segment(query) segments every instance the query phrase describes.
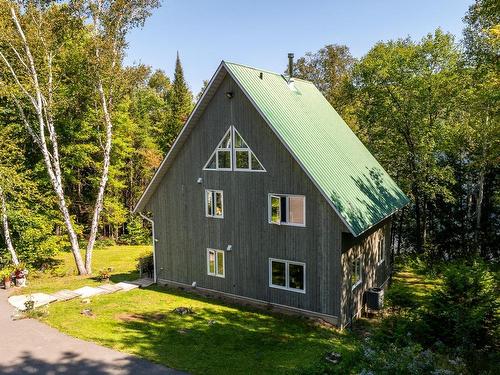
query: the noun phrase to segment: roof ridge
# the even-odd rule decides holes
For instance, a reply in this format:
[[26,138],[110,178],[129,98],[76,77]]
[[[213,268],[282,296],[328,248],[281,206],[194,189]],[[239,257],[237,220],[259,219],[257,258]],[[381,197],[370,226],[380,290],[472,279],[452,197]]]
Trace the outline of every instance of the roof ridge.
[[[263,69],[244,64],[234,62],[230,61],[223,60],[221,61],[225,64],[234,65],[266,73],[271,74],[285,78],[289,77],[288,76],[284,74],[277,73],[266,69]],[[293,80],[300,81],[306,83],[308,83],[314,85],[314,83],[308,80],[296,77],[292,77]]]

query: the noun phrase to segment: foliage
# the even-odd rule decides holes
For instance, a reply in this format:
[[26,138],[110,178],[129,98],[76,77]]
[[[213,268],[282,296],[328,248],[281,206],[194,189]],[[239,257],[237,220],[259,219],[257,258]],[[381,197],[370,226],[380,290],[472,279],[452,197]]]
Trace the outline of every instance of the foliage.
[[111,267],[107,267],[109,268],[99,270],[98,275],[98,279],[101,281],[108,281],[111,276],[112,269]]
[[136,268],[141,274],[145,274],[149,275],[153,273],[154,269],[154,263],[153,256],[152,252],[147,252],[138,257],[137,259],[137,263]]
[[127,225],[127,233],[121,236],[120,241],[123,243],[130,245],[142,245],[147,244],[151,242],[151,234],[148,228],[144,226],[142,218],[139,216],[130,216]]
[[423,315],[423,319],[429,327],[432,339],[441,341],[452,347],[458,346],[468,350],[499,347],[500,300],[498,294],[498,281],[488,269],[485,264],[479,261],[469,263],[459,263],[448,266],[443,276],[443,285],[432,293],[428,309]]

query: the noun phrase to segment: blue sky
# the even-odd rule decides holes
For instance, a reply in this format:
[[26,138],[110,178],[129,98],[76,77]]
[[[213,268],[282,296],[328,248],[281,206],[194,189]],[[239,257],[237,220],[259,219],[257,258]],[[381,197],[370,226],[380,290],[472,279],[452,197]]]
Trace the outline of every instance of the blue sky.
[[308,51],[315,51],[327,44],[346,44],[355,57],[362,57],[377,41],[400,38],[408,36],[418,39],[439,27],[460,37],[463,26],[462,19],[472,0],[329,0],[266,0],[164,0],[161,8],[156,10],[143,29],[133,30],[128,37],[129,47],[126,59],[127,64],[142,63],[165,70],[168,75],[172,77],[176,51],[179,51],[186,78],[194,94],[199,91],[203,80],[211,77],[221,60],[228,60],[279,72],[284,71],[287,63],[287,52],[295,52],[296,59]]

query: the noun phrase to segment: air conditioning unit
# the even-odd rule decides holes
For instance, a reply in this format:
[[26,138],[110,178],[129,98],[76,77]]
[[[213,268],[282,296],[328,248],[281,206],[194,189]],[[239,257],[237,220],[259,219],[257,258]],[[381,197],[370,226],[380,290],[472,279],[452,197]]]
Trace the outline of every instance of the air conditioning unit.
[[376,288],[371,288],[366,291],[366,304],[368,309],[373,310],[380,310],[383,308],[384,290],[381,288],[374,287]]

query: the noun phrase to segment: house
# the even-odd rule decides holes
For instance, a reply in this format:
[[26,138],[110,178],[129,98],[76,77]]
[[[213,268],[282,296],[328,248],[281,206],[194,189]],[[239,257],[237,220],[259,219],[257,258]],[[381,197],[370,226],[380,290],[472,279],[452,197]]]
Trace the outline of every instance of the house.
[[391,216],[408,203],[408,199],[312,83],[259,69],[222,61],[172,147],[136,206],[135,211],[147,215],[154,225],[155,282],[197,288],[256,303],[263,303],[324,319],[340,326],[346,325],[362,308],[364,291],[371,287],[385,285],[390,275],[390,238]]

